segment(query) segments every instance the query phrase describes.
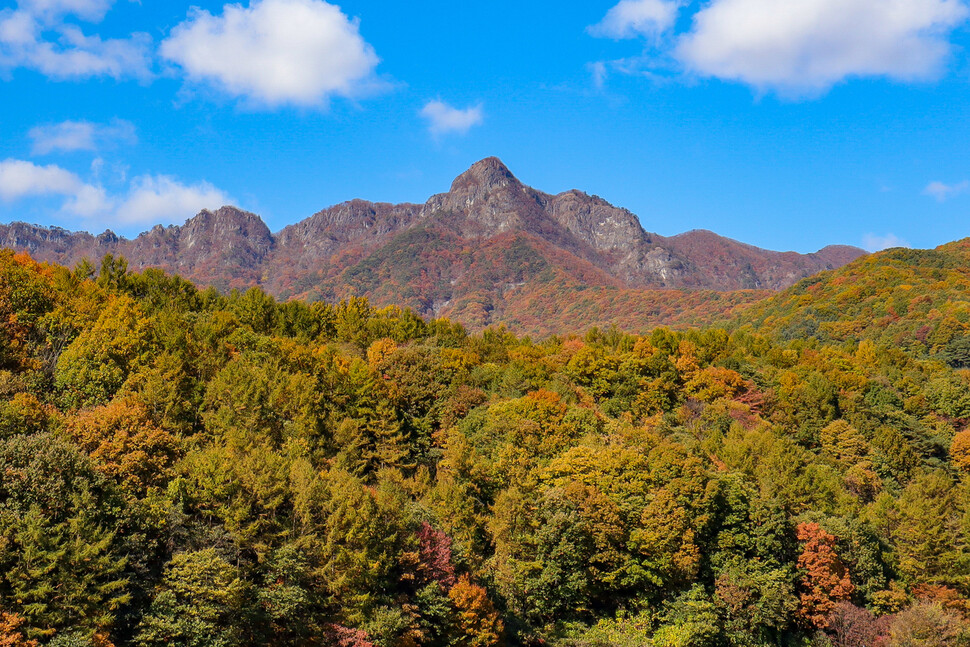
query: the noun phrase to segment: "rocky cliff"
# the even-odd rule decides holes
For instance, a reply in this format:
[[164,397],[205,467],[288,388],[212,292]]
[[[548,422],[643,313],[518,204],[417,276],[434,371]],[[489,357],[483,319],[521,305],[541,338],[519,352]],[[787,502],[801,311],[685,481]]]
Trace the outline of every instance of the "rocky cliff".
[[326,209],[273,235],[258,216],[232,207],[202,212],[181,226],[156,227],[129,241],[108,231],[100,235],[15,223],[0,226],[0,245],[31,253],[35,258],[71,265],[86,257],[96,263],[106,252],[127,257],[131,268],[159,267],[221,290],[259,285],[277,296],[334,299],[361,293],[380,303],[404,303],[426,314],[448,314],[483,324],[498,321],[517,294],[546,294],[554,285],[557,294],[565,290],[779,290],[821,270],[839,268],[865,253],[858,248],[835,246],[807,255],[764,250],[700,230],[667,238],[646,231],[633,213],[575,189],[552,196],[521,183],[497,157],[479,161],[454,181],[448,192],[433,196],[424,204],[386,204],[355,200]]

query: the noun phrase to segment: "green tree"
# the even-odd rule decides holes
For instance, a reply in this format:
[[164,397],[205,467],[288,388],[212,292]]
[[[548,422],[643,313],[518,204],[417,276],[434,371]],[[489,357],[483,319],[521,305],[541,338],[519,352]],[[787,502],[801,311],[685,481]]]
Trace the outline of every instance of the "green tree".
[[249,593],[247,584],[238,577],[236,569],[213,549],[176,554],[166,566],[162,581],[148,611],[140,624],[136,642],[147,647],[155,645],[172,645],[182,647],[228,647],[243,644],[252,636],[246,631],[250,622],[248,604]]
[[129,601],[129,584],[126,571],[127,562],[118,533],[122,503],[104,477],[97,473],[90,461],[67,442],[54,436],[44,434],[33,436],[19,436],[0,442],[0,600],[13,603],[11,610],[22,616],[26,623],[25,632],[30,638],[49,637],[72,626],[90,634],[111,629],[119,612]]
[[65,404],[76,408],[106,404],[121,387],[132,371],[149,362],[154,347],[151,326],[138,304],[129,297],[122,296],[110,300],[93,326],[83,331],[59,358],[55,375],[56,383],[61,390]]

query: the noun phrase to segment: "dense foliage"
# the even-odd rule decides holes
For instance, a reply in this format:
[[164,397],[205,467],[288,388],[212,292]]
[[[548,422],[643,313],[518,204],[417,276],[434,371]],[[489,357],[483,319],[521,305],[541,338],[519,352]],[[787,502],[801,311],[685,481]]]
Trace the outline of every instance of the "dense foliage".
[[[583,646],[965,646],[970,636],[970,373],[941,350],[968,339],[966,322],[953,312],[953,334],[937,351],[914,353],[879,331],[851,338],[762,337],[747,328],[625,335],[614,329],[535,342],[496,329],[472,336],[458,325],[352,299],[335,304],[277,303],[257,289],[224,296],[154,270],[131,274],[121,259],[106,259],[96,277],[87,264],[71,270],[0,254],[0,645],[308,645],[368,647],[540,645]],[[882,301],[893,304],[903,287],[889,283]]]
[[646,332],[660,325],[676,327],[704,327],[731,317],[734,312],[771,294],[762,290],[717,291],[631,288],[598,267],[538,237],[521,232],[505,232],[485,240],[463,238],[455,232],[431,226],[419,226],[397,236],[378,249],[348,245],[314,272],[296,264],[273,276],[273,284],[284,297],[312,301],[337,301],[365,294],[372,304],[408,307],[420,313],[446,317],[476,331],[500,324],[523,334],[546,336],[568,330],[583,330],[614,325],[629,332]]
[[760,332],[774,334],[783,339],[815,338],[827,342],[858,341],[868,339],[883,345],[900,347],[915,355],[935,356],[958,368],[970,367],[970,339],[964,334],[970,322],[970,238],[931,250],[894,249],[862,258],[837,271],[825,272],[803,280],[790,289],[745,309],[738,322]]

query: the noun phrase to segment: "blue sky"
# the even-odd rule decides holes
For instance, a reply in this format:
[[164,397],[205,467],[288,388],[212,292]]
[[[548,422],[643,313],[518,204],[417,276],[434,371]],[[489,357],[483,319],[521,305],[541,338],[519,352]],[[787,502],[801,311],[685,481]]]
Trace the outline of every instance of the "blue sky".
[[254,0],[237,4],[104,0],[24,0],[0,5],[0,218],[133,235],[157,223],[181,223],[199,209],[229,202],[260,214],[274,231],[348,198],[422,202],[478,159],[499,155],[524,182],[550,193],[578,187],[637,213],[647,230],[667,235],[702,227],[762,247],[808,252],[833,243],[929,247],[970,235],[970,69],[968,0],[605,0],[466,3],[436,0],[412,3],[353,0],[336,5],[319,0]]

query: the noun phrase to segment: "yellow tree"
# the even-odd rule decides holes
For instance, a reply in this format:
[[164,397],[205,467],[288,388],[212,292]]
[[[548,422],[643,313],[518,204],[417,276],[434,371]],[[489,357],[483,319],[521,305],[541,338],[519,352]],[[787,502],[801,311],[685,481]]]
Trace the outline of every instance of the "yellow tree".
[[970,428],[956,434],[952,443],[950,451],[951,460],[958,469],[965,474],[970,474]]
[[463,575],[449,592],[449,597],[458,612],[458,644],[466,645],[470,647],[493,647],[500,644],[504,626],[498,614],[483,588],[471,582],[468,575]]
[[67,420],[67,429],[79,446],[94,459],[99,470],[121,484],[125,492],[142,494],[150,487],[162,485],[179,454],[179,441],[153,422],[146,407],[138,401],[124,400],[80,412]]

